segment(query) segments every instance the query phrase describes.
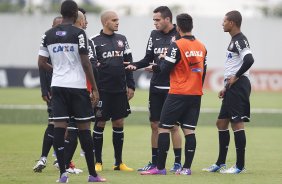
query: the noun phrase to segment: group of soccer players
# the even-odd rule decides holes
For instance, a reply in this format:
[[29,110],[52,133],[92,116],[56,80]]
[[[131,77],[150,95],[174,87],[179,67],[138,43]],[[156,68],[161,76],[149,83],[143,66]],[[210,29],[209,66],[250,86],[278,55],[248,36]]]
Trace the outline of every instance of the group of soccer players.
[[[156,30],[152,31],[147,44],[145,57],[137,62],[133,62],[130,48],[125,35],[117,34],[119,23],[118,15],[112,11],[106,11],[101,16],[101,21],[103,28],[98,35],[88,39],[83,29],[86,29],[87,22],[84,10],[79,10],[75,1],[67,0],[61,4],[62,18],[55,18],[53,28],[47,31],[42,38],[38,62],[41,80],[42,96],[48,105],[49,123],[45,132],[42,151],[42,156],[34,168],[34,172],[41,172],[46,165],[46,159],[52,144],[57,157],[60,174],[58,182],[64,183],[68,181],[68,173],[79,173],[80,171],[72,166],[71,160],[77,145],[77,136],[85,155],[89,173],[88,182],[103,182],[107,179],[97,175],[96,171],[103,171],[102,153],[103,143],[103,134],[106,122],[111,119],[113,132],[113,142],[115,162],[112,170],[134,171],[122,161],[122,152],[124,137],[124,120],[130,113],[129,100],[134,97],[135,85],[133,78],[133,71],[141,68],[154,73],[150,83],[149,98],[149,108],[152,133],[151,139],[152,153],[152,159],[146,166],[139,169],[141,175],[166,175],[165,164],[169,147],[171,134],[175,156],[174,166],[169,170],[179,175],[191,175],[191,167],[196,148],[196,140],[195,131],[200,111],[201,99],[206,69],[206,59],[207,51],[204,45],[192,35],[193,23],[192,17],[185,13],[176,16],[176,26],[172,22],[172,14],[169,8],[165,6],[160,6],[153,11],[153,19]],[[205,171],[237,174],[245,171],[245,152],[246,140],[244,128],[244,122],[249,121],[250,115],[249,97],[251,89],[249,79],[249,69],[254,62],[247,39],[240,31],[242,17],[238,11],[231,11],[225,15],[223,26],[224,31],[230,33],[232,39],[228,48],[224,74],[225,86],[218,96],[223,99],[222,105],[217,122],[219,133],[219,154],[218,161],[210,167],[202,169]],[[229,141],[229,121],[234,132],[237,157],[236,165],[227,169],[225,164]],[[185,136],[185,163],[181,166],[181,138],[179,128],[180,126]],[[95,115],[95,122],[93,135],[91,138],[90,124]],[[97,162],[94,166],[94,156]]]

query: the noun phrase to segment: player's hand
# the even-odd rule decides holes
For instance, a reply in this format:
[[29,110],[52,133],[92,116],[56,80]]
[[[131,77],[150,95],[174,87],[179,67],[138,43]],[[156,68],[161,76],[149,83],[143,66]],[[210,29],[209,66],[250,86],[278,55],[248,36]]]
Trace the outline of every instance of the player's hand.
[[166,55],[167,54],[161,54],[157,57],[160,59],[164,59]]
[[218,96],[220,99],[224,98],[224,93],[225,95],[226,88],[222,89],[218,94]]
[[229,78],[227,86],[229,88],[240,78],[235,77],[237,76],[233,76]]
[[127,88],[127,96],[128,100],[130,100],[134,97],[134,93],[135,91],[133,89],[129,88]]
[[48,91],[47,96],[42,96],[42,98],[45,102],[50,103],[51,97],[50,93]]
[[125,69],[133,71],[137,70],[137,67],[133,65],[130,64],[126,66]]
[[96,107],[99,101],[99,92],[95,90],[92,90],[92,94],[91,92],[90,96],[92,107]]
[[152,66],[153,68],[153,66],[158,64],[154,63],[149,63],[150,65],[148,67],[144,68],[144,70],[149,72],[153,72]]

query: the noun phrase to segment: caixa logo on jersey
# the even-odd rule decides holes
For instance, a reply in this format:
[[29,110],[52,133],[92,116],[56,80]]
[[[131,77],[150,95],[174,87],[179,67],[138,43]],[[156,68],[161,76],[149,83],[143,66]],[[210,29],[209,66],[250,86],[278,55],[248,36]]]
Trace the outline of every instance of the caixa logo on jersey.
[[74,46],[70,45],[60,45],[53,47],[53,51],[54,53],[61,52],[74,52]]
[[155,48],[154,50],[154,54],[162,54],[166,55],[168,48],[164,47],[166,48]]
[[104,59],[114,57],[123,57],[123,51],[110,51],[106,52],[102,52],[104,53],[102,55]]

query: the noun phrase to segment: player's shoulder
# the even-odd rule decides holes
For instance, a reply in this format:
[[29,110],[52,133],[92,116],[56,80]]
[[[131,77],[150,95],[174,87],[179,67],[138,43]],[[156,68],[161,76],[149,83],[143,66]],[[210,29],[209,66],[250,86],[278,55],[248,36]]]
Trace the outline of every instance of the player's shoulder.
[[96,34],[92,36],[89,38],[89,39],[93,41],[94,39],[100,36],[100,34]]
[[116,35],[114,35],[116,39],[121,39],[126,40],[126,36],[122,34],[118,33],[113,33]]
[[241,32],[236,35],[232,37],[232,41],[235,41],[233,42],[238,41],[247,40],[247,37]]

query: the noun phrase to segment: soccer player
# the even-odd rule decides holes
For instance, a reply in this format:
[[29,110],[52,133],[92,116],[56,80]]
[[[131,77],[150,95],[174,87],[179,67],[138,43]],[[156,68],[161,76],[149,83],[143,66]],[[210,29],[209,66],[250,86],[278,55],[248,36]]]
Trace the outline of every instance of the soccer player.
[[[63,19],[60,25],[47,31],[43,36],[41,46],[39,51],[38,66],[48,71],[53,71],[52,81],[51,85],[52,91],[52,102],[54,126],[54,140],[53,144],[57,157],[60,170],[60,176],[57,182],[64,183],[68,182],[68,177],[65,166],[64,157],[64,137],[67,125],[67,121],[72,115],[77,124],[80,143],[84,151],[89,173],[88,182],[98,182],[107,181],[103,178],[98,176],[95,170],[93,147],[93,141],[91,137],[90,122],[93,117],[92,105],[97,105],[99,98],[99,94],[96,85],[91,65],[88,56],[88,42],[87,37],[83,29],[80,29],[72,25],[76,20],[78,12],[78,8],[76,2],[69,0],[65,0],[61,6],[61,12]],[[92,88],[91,97],[86,89],[86,78],[90,81]],[[52,62],[52,66],[47,63],[49,56]]]
[[[65,144],[65,163],[67,172],[70,173],[78,174],[82,172],[84,172],[80,169],[75,168],[75,167],[72,161],[71,161],[76,150],[78,141],[77,142],[78,134],[78,129],[74,119],[70,117],[70,121],[69,121],[66,133]],[[84,12],[80,11],[82,9],[79,9],[78,14],[78,16],[74,24],[73,23],[74,26],[79,28],[82,29],[86,28],[86,20],[84,15],[85,11]]]
[[[50,89],[51,84],[52,72],[46,72],[45,70],[39,69],[40,82],[41,86],[42,99],[46,102],[47,106],[47,110],[49,118],[48,119],[48,125],[45,131],[43,139],[41,157],[33,168],[34,173],[35,172],[42,172],[42,170],[46,167],[47,161],[47,157],[53,144],[54,128],[54,122],[52,121],[52,117],[51,96],[51,87]],[[59,16],[53,19],[53,21],[52,28],[62,23],[62,18],[63,17]],[[47,63],[51,64],[50,58]]]
[[[219,154],[216,163],[207,168],[204,168],[203,171],[236,174],[241,173],[245,171],[245,155],[246,139],[244,127],[244,122],[250,122],[250,104],[249,99],[251,91],[251,86],[249,78],[249,70],[254,61],[248,40],[241,31],[242,15],[237,11],[230,11],[225,16],[222,24],[224,32],[228,32],[232,38],[227,49],[224,74],[224,81],[225,85],[223,89],[219,92],[218,97],[223,99],[219,115],[216,124],[218,129],[219,143]],[[236,164],[232,167],[226,170],[226,158],[230,141],[229,124],[230,122],[234,135],[236,150]]]
[[103,28],[99,34],[91,38],[94,46],[97,57],[97,65],[98,75],[99,75],[97,84],[100,96],[100,100],[95,110],[96,112],[96,122],[95,122],[93,135],[96,163],[95,167],[98,172],[103,170],[102,154],[103,140],[103,134],[106,122],[111,119],[113,132],[112,137],[113,145],[114,149],[115,163],[113,167],[114,170],[127,171],[133,171],[133,169],[128,167],[125,163],[122,162],[122,156],[124,137],[124,120],[130,113],[129,100],[134,96],[135,84],[132,72],[125,70],[124,62],[132,62],[132,57],[131,50],[128,44],[126,37],[123,35],[115,33],[118,29],[119,23],[119,17],[114,11],[107,11],[101,14],[101,21]]
[[[153,19],[156,30],[152,31],[147,44],[146,53],[145,57],[141,61],[132,63],[132,65],[128,65],[126,69],[136,70],[141,68],[148,67],[152,63],[159,64],[161,60],[160,59],[161,56],[165,55],[170,44],[175,41],[178,34],[176,30],[176,26],[172,22],[172,14],[170,10],[167,6],[161,6],[156,8],[153,12]],[[151,128],[152,132],[151,135],[152,157],[152,162],[150,162],[144,167],[137,170],[142,171],[149,170],[155,167],[157,162],[158,152],[158,123],[159,125],[161,111],[169,89],[169,76],[161,73],[153,73],[150,83],[149,100],[149,109],[150,115],[149,119],[151,123]],[[175,157],[174,165],[169,171],[174,172],[180,168],[181,168],[181,137],[179,131],[179,125],[175,121],[176,125],[172,130],[172,134],[171,134],[173,145]]]
[[193,21],[191,16],[187,14],[180,14],[176,16],[177,25],[177,29],[181,37],[181,38],[170,45],[165,60],[162,60],[160,65],[152,65],[151,67],[154,72],[159,72],[165,75],[170,75],[170,89],[167,97],[164,103],[161,115],[159,127],[159,135],[158,144],[159,154],[157,163],[157,167],[147,171],[142,171],[140,175],[166,175],[165,163],[166,163],[167,154],[170,144],[170,138],[169,138],[171,130],[175,126],[175,122],[179,122],[185,136],[185,162],[182,169],[177,170],[175,174],[182,175],[191,175],[191,166],[196,148],[196,143],[195,130],[196,128],[200,110],[203,82],[205,74],[206,65],[205,64],[205,60],[207,52],[204,45],[192,35]]

